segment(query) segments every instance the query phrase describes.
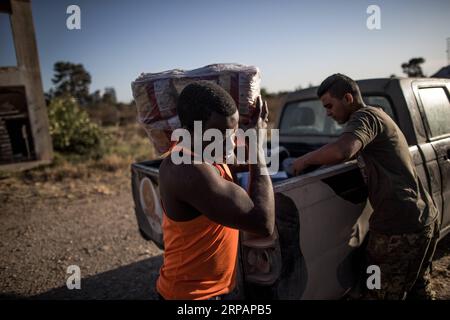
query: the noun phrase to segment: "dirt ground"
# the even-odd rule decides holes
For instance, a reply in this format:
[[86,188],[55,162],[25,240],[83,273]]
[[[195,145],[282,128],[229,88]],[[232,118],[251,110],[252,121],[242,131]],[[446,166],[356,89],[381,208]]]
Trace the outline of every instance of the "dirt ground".
[[[73,179],[56,182],[32,182],[24,183],[16,179],[6,179],[0,182],[1,191],[0,230],[0,294],[2,298],[72,299],[76,298],[89,299],[155,299],[154,284],[162,259],[161,252],[153,243],[143,240],[138,232],[135,219],[128,172],[111,173],[105,173],[82,179]],[[81,272],[81,290],[67,290],[66,283],[68,276],[67,267],[71,265],[79,265]]]
[[[143,240],[138,233],[134,213],[129,174],[128,170],[89,175],[81,179],[72,178],[59,181],[36,181],[11,177],[3,177],[0,182],[0,299],[28,298],[37,299],[156,299],[154,285],[162,260],[161,251],[153,243]],[[450,299],[450,236],[440,242],[435,257],[433,279],[433,285],[440,299]],[[81,272],[81,290],[67,290],[66,283],[68,276],[66,268],[70,265],[79,265]]]

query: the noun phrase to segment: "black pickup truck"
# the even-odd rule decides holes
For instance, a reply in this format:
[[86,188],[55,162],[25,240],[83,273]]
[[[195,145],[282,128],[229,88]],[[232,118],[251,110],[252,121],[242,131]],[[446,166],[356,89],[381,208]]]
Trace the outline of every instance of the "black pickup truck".
[[[238,290],[236,298],[297,299],[339,299],[354,287],[360,265],[360,248],[366,236],[371,209],[367,196],[367,190],[355,160],[342,164],[319,168],[296,177],[277,178],[274,187],[276,203],[276,231],[272,237],[265,239],[248,239],[246,233],[241,233],[239,255]],[[450,81],[446,79],[406,78],[358,80],[366,104],[383,108],[397,123],[405,135],[419,176],[432,196],[438,209],[441,222],[441,239],[450,231]],[[286,157],[297,157],[336,139],[342,128],[329,118],[316,95],[316,88],[310,88],[289,94],[281,111],[277,123],[280,145],[285,151],[280,162]],[[158,186],[158,170],[161,160],[152,160],[132,164],[132,186],[136,215],[140,232],[145,239],[154,241],[159,247],[164,248],[161,225],[162,210],[160,206]]]

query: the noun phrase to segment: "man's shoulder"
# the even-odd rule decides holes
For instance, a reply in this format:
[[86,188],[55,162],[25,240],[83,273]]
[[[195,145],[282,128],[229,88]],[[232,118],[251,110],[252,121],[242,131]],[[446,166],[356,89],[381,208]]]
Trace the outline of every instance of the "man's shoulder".
[[205,163],[201,163],[197,164],[193,163],[186,163],[176,164],[168,157],[163,160],[160,167],[159,174],[160,180],[166,182],[164,183],[173,184],[179,186],[188,185],[194,188],[196,184],[211,179],[211,175],[217,175],[214,168],[212,166]]
[[362,142],[362,150],[375,139],[377,139],[378,135],[384,131],[384,127],[383,120],[378,111],[377,108],[369,106],[364,106],[352,113],[342,132],[343,133],[349,133],[354,135]]
[[350,118],[349,123],[355,121],[358,123],[362,121],[367,124],[367,123],[371,123],[382,128],[395,124],[394,120],[380,107],[372,106],[366,106],[354,111]]
[[359,109],[353,112],[347,122],[345,126],[345,130],[344,131],[350,132],[354,129],[361,126],[362,125],[366,125],[368,121],[373,122],[378,120],[378,115],[377,117],[376,111],[372,110],[373,107],[366,106]]
[[383,116],[384,111],[381,108],[372,106],[364,106],[366,107],[362,107],[354,112],[352,115],[352,116],[357,117],[365,117],[370,116],[378,118],[384,117]]

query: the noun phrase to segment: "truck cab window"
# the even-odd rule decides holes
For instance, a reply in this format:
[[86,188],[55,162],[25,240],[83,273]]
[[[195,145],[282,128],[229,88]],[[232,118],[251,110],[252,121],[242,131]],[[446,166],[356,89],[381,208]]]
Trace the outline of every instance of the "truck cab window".
[[389,101],[386,97],[380,96],[363,96],[363,99],[366,104],[370,106],[377,107],[381,108],[385,112],[395,121],[397,121],[393,112],[392,107]]
[[[326,111],[319,99],[315,99],[313,100],[307,100],[289,103],[285,108],[280,124],[280,133],[284,135],[301,135],[324,136],[339,136],[343,129],[343,126],[338,124],[336,121],[326,116]],[[386,97],[380,96],[363,96],[364,102],[368,105],[382,108],[390,117],[396,121],[390,102]]]
[[342,126],[338,125],[333,119],[327,117],[325,108],[323,106],[320,100],[317,99],[313,100],[308,100],[290,103],[285,107],[280,124],[280,133],[284,135],[300,135],[323,136],[338,136],[342,130]]
[[423,88],[419,89],[419,95],[422,102],[427,121],[431,132],[432,137],[436,137],[445,135],[450,134],[450,106],[449,99],[445,90],[443,87],[433,87],[431,88]]

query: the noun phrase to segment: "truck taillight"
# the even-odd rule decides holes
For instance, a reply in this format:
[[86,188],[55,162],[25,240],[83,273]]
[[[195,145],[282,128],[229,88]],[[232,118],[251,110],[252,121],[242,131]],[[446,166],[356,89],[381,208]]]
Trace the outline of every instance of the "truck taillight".
[[276,228],[275,229],[273,235],[267,238],[256,238],[250,239],[246,233],[241,234],[242,238],[241,245],[242,245],[243,261],[244,273],[246,281],[258,284],[267,285],[271,285],[279,278],[281,270],[281,255],[278,238],[278,234]]

